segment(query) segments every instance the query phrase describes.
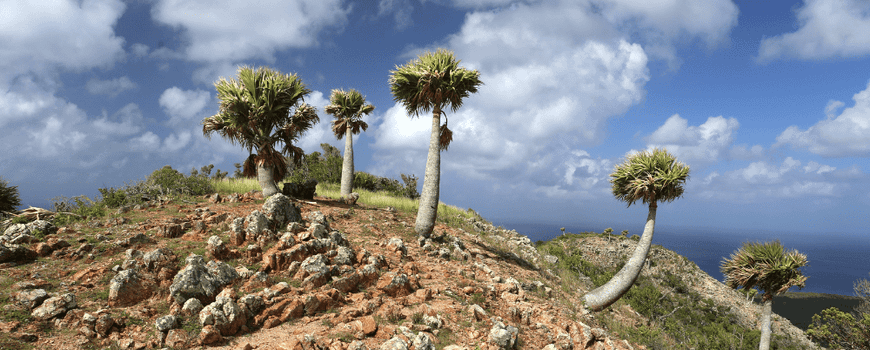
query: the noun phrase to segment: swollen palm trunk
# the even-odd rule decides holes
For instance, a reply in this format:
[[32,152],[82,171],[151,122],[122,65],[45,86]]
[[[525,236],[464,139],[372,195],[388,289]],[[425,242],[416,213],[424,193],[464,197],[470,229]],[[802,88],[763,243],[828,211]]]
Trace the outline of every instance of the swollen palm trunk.
[[272,167],[264,164],[259,164],[261,165],[257,165],[257,174],[258,182],[262,189],[264,199],[275,194],[280,192],[278,189],[273,177]]
[[418,235],[428,237],[433,231],[437,214],[437,208],[439,201],[440,163],[440,110],[436,107],[433,112],[432,129],[423,185],[415,225],[415,230]]
[[353,153],[352,140],[352,134],[350,124],[349,122],[347,128],[345,135],[346,139],[345,146],[345,151],[343,159],[340,196],[344,197],[349,196],[352,191],[354,175]]
[[656,212],[657,208],[656,203],[651,203],[649,207],[649,212],[642,236],[633,254],[629,260],[616,275],[603,285],[586,294],[585,297],[585,305],[589,310],[596,311],[602,310],[620,299],[631,287],[636,280],[640,273],[649,251],[654,230]]
[[768,350],[769,348],[771,333],[771,322],[772,302],[772,298],[764,302],[762,311],[761,330],[761,335],[759,345],[759,350]]

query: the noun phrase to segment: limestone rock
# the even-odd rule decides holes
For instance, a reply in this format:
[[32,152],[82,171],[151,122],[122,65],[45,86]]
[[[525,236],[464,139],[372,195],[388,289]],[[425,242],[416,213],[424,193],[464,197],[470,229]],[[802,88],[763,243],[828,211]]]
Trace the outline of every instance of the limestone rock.
[[394,337],[390,339],[384,343],[378,348],[381,350],[408,350],[408,346],[407,342],[398,336],[394,336]]
[[212,260],[206,266],[208,272],[212,277],[213,281],[216,283],[216,287],[219,288],[232,283],[240,277],[237,271],[226,263],[224,262]]
[[190,298],[183,304],[182,309],[183,312],[191,315],[195,315],[199,313],[203,309],[203,305],[198,299],[194,298]]
[[220,331],[214,327],[209,325],[202,328],[199,335],[200,343],[204,345],[209,345],[219,343],[223,341],[223,337],[221,335]]
[[217,293],[218,285],[206,267],[203,258],[198,255],[192,254],[186,258],[187,265],[174,277],[173,282],[170,287],[170,296],[175,300],[177,304],[182,305],[190,298],[196,298],[204,303],[210,303]]
[[270,221],[270,229],[277,231],[284,227],[291,222],[300,222],[302,219],[300,211],[291,201],[288,197],[280,193],[279,193],[268,198],[265,202],[262,208],[265,215]]
[[420,333],[413,339],[412,344],[415,350],[435,350],[435,346],[432,340],[428,334],[424,333]]
[[408,295],[413,292],[413,288],[410,283],[408,276],[405,273],[397,274],[393,272],[389,272],[382,275],[377,284],[376,288],[383,291],[387,294],[393,297],[399,297]]
[[77,307],[77,303],[75,295],[72,293],[69,293],[49,298],[44,301],[42,305],[33,310],[31,314],[34,317],[40,320],[47,320],[55,317],[64,315],[68,311]]
[[[159,332],[166,332],[176,327],[177,326],[178,318],[173,315],[169,315],[158,318],[155,322],[155,326]],[[196,300],[195,298],[190,300]]]
[[265,215],[258,210],[253,210],[245,219],[246,231],[245,229],[246,237],[246,241],[255,240],[264,230],[268,228],[269,224],[269,220]]
[[121,307],[134,305],[141,301],[150,297],[150,290],[139,274],[133,269],[130,269],[122,271],[112,278],[109,285],[109,304],[114,307]]
[[199,316],[200,324],[204,327],[210,325],[219,330],[221,335],[226,336],[234,335],[238,332],[240,327],[245,324],[246,320],[244,311],[230,298],[226,297],[218,297],[215,302],[208,305],[200,311]]
[[518,330],[515,326],[505,326],[501,321],[495,321],[495,322],[489,333],[489,342],[496,345],[501,349],[514,349],[516,345]]
[[32,289],[19,292],[17,298],[20,304],[30,310],[34,309],[44,302],[44,301],[50,297],[44,289]]
[[17,262],[33,260],[37,257],[37,253],[31,249],[15,244],[10,244],[0,243],[0,263],[13,262]]
[[111,316],[108,314],[102,314],[96,319],[94,327],[94,331],[99,335],[103,337],[107,337],[115,323]]

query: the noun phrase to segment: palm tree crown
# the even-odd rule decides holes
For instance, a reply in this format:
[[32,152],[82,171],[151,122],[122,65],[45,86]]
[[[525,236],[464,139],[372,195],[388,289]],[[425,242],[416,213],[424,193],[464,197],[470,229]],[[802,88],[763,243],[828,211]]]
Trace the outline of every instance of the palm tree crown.
[[[238,80],[221,78],[215,85],[220,103],[218,114],[203,120],[203,133],[207,137],[216,132],[234,144],[239,144],[248,149],[250,156],[243,164],[243,175],[248,177],[256,175],[256,166],[265,164],[270,166],[274,179],[281,180],[286,174],[286,164],[281,154],[288,155],[295,162],[299,162],[304,154],[302,149],[294,145],[298,141],[302,134],[319,121],[314,107],[304,103],[304,96],[311,92],[295,74],[284,74],[266,67],[253,68],[241,66],[238,71]],[[275,145],[281,141],[284,145],[280,153],[275,150]],[[252,153],[255,148],[258,154]]]
[[[408,114],[412,116],[419,116],[421,112],[427,113],[433,110],[440,114],[445,106],[449,105],[452,112],[457,111],[462,105],[463,99],[478,91],[478,87],[483,84],[480,79],[480,73],[476,70],[470,70],[459,66],[460,60],[456,60],[453,52],[443,49],[438,49],[435,53],[427,52],[403,66],[397,66],[396,70],[392,71],[389,81],[394,100],[403,104]],[[452,132],[448,129],[446,120],[440,131],[440,149],[444,151],[452,140]]]
[[746,243],[721,264],[721,270],[725,276],[725,284],[731,288],[758,289],[764,291],[762,301],[770,300],[773,296],[782,293],[795,286],[803,288],[808,277],[803,275],[799,269],[808,263],[806,255],[800,253],[795,250],[787,251],[778,240],[773,242],[761,243]]
[[663,149],[655,149],[651,151],[644,151],[629,157],[621,164],[615,167],[615,171],[611,175],[612,193],[619,200],[627,202],[629,207],[639,199],[645,204],[656,205],[657,202],[669,202],[681,197],[684,191],[683,186],[689,177],[689,166],[677,161],[675,157]]
[[372,104],[365,104],[365,99],[358,90],[352,89],[345,91],[340,89],[336,89],[331,92],[330,103],[324,109],[326,113],[331,114],[335,117],[332,127],[332,130],[338,139],[343,138],[349,127],[353,134],[358,134],[362,131],[366,131],[369,125],[362,120],[362,116],[370,114],[375,108]]

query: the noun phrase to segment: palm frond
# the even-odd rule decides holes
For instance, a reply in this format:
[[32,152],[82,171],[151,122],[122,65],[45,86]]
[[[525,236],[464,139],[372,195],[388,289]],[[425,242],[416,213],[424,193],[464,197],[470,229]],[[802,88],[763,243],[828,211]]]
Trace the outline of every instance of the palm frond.
[[628,156],[623,163],[616,165],[614,171],[611,175],[612,193],[619,200],[627,202],[629,207],[638,200],[646,204],[652,204],[660,201],[669,202],[681,197],[684,191],[683,187],[689,176],[689,166],[677,161],[675,157],[663,149],[653,149],[655,150],[641,152]]
[[418,116],[422,112],[428,112],[437,106],[440,110],[448,105],[454,111],[461,107],[463,99],[478,91],[478,87],[484,84],[480,80],[478,71],[459,67],[460,61],[455,58],[453,52],[439,48],[435,53],[427,52],[390,72],[389,84],[395,101],[403,104],[408,114],[412,116]]
[[761,243],[744,243],[736,252],[731,254],[729,259],[724,259],[720,267],[726,278],[725,284],[732,288],[750,289],[755,288],[764,291],[763,300],[768,300],[777,294],[783,293],[792,287],[803,288],[808,277],[803,275],[799,269],[808,263],[807,257],[795,250],[786,251],[778,240],[773,242]]

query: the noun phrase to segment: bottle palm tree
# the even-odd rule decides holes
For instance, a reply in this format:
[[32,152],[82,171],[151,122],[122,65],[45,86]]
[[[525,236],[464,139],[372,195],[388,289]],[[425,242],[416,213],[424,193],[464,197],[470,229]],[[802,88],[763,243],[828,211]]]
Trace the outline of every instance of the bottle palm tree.
[[[246,177],[257,176],[265,198],[279,192],[276,182],[282,180],[287,172],[287,166],[282,154],[287,155],[297,164],[305,153],[302,149],[294,145],[305,131],[309,129],[320,120],[314,107],[304,103],[304,97],[311,92],[295,74],[284,74],[266,67],[254,69],[249,67],[240,67],[238,71],[238,80],[221,78],[215,85],[220,102],[218,114],[204,119],[202,123],[204,136],[210,137],[213,132],[217,132],[223,137],[248,149],[249,157],[244,161],[242,175]],[[279,141],[284,144],[280,152],[274,148]]]
[[354,162],[353,153],[352,134],[357,134],[367,129],[368,124],[362,120],[362,116],[370,114],[375,108],[372,104],[365,104],[365,98],[357,91],[353,89],[346,91],[338,89],[334,89],[331,94],[330,101],[330,105],[325,106],[325,112],[334,116],[335,120],[333,121],[332,130],[337,138],[340,139],[346,135],[345,150],[342,166],[340,196],[347,197],[352,192],[354,175]]
[[638,200],[649,205],[649,211],[644,230],[636,249],[629,260],[613,278],[603,285],[584,295],[585,307],[593,311],[600,311],[615,302],[629,290],[639,275],[650,248],[654,230],[657,206],[658,202],[670,202],[682,196],[684,190],[683,185],[689,177],[689,166],[679,162],[665,150],[656,149],[652,151],[640,152],[627,157],[623,163],[616,166],[614,172],[610,175],[613,195],[619,200],[627,202],[629,207]]
[[389,81],[394,100],[403,104],[410,116],[418,116],[422,112],[432,111],[433,115],[430,141],[423,186],[415,226],[416,233],[423,236],[429,236],[434,228],[439,200],[440,166],[440,150],[446,150],[452,140],[452,132],[447,127],[446,115],[444,125],[440,124],[442,109],[449,105],[454,113],[462,104],[462,100],[478,90],[478,86],[483,84],[480,80],[478,71],[459,67],[460,61],[456,60],[452,51],[439,49],[434,53],[428,52],[402,66],[398,66],[391,73]]
[[735,253],[731,254],[730,259],[724,259],[721,265],[721,270],[725,276],[725,284],[730,287],[748,289],[756,288],[763,292],[762,297],[763,303],[761,329],[760,350],[765,350],[769,348],[771,334],[770,321],[773,296],[782,293],[795,286],[803,288],[807,279],[799,269],[808,263],[806,255],[800,253],[795,250],[786,252],[779,240],[773,242],[761,243],[745,243]]

